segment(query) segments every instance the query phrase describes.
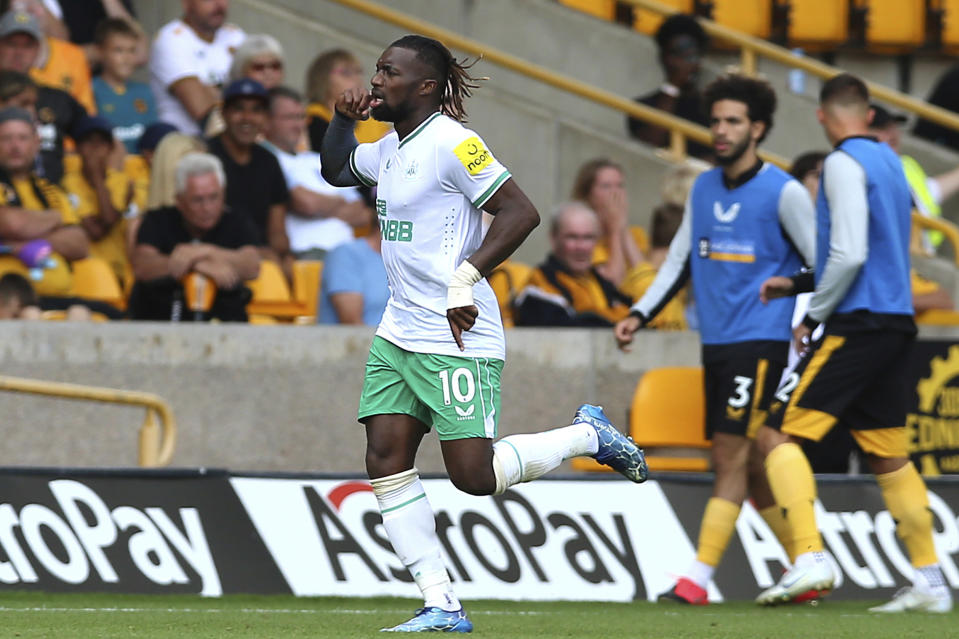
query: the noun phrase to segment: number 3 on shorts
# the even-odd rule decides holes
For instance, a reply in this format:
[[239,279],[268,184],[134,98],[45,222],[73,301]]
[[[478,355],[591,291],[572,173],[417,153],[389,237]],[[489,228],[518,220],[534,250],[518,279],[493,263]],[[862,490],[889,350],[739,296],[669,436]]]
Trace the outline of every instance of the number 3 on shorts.
[[734,381],[736,385],[735,394],[728,399],[728,405],[733,408],[741,408],[747,405],[750,401],[750,388],[753,383],[753,379],[745,376],[735,376]]
[[439,376],[442,386],[444,404],[448,406],[451,404],[451,396],[459,403],[463,404],[471,402],[475,398],[476,386],[474,376],[472,371],[464,367],[460,367],[453,370],[451,375],[449,370],[440,371]]

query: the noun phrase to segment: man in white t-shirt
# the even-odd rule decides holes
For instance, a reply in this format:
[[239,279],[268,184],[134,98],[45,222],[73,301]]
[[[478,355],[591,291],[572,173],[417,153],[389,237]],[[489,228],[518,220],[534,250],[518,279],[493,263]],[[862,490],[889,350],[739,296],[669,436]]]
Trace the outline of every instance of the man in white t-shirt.
[[149,65],[151,87],[156,100],[159,119],[174,125],[182,132],[197,136],[203,131],[205,120],[220,100],[220,91],[229,71],[234,51],[245,39],[245,31],[234,25],[225,23],[230,0],[183,0],[184,16],[163,26],[158,33],[152,46]]
[[[322,145],[323,175],[330,184],[345,186],[361,183],[377,187],[376,205],[382,237],[382,255],[392,293],[370,350],[358,416],[367,431],[366,467],[392,546],[423,594],[425,605],[410,621],[385,630],[404,632],[437,631],[470,632],[473,626],[454,593],[443,561],[433,515],[414,464],[419,443],[432,426],[436,429],[450,479],[459,490],[476,495],[502,494],[512,485],[537,478],[570,457],[590,455],[638,483],[648,474],[642,452],[610,423],[599,406],[582,405],[571,425],[541,433],[508,436],[494,444],[500,401],[500,376],[505,356],[504,334],[496,298],[484,277],[513,252],[540,221],[535,208],[477,134],[463,126],[463,100],[477,84],[442,43],[412,34],[393,43],[378,59],[371,92],[356,87],[340,96]],[[352,132],[354,121],[370,117],[394,124],[395,130],[376,143],[358,145]],[[482,211],[496,216],[484,238]]]
[[353,225],[368,225],[371,213],[356,187],[333,187],[322,178],[319,154],[311,151],[297,152],[297,146],[304,138],[306,130],[306,112],[302,97],[294,90],[279,86],[269,92],[269,115],[265,132],[266,141],[261,143],[277,157],[289,189],[291,211],[284,217],[291,250],[298,259],[323,259],[326,253],[337,246],[353,239]]

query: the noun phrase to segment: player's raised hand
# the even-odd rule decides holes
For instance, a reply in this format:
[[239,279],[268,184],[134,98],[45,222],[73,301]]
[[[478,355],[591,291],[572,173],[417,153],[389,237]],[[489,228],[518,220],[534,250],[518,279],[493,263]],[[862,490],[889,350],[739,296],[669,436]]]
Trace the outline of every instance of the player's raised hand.
[[614,333],[618,346],[622,351],[627,352],[631,351],[630,345],[633,340],[633,335],[641,326],[641,321],[636,315],[632,314],[615,324]]
[[789,277],[781,276],[773,276],[764,281],[761,285],[760,290],[760,301],[765,304],[774,299],[790,296],[794,294],[794,286],[792,281]]
[[465,347],[462,338],[462,332],[472,328],[478,315],[478,308],[474,305],[447,309],[446,313],[453,337],[460,351],[464,351]]
[[358,87],[353,87],[343,92],[336,101],[335,108],[337,112],[344,116],[354,120],[367,120],[370,116],[370,104],[372,100],[372,95],[365,89]]

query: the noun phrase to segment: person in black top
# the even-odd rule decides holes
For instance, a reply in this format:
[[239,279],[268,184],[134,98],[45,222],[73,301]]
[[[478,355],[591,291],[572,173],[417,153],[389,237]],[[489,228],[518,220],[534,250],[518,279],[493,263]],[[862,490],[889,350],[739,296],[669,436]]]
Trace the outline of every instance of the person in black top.
[[[665,111],[705,127],[709,126],[698,84],[702,57],[708,43],[708,37],[695,18],[682,14],[675,14],[666,19],[657,31],[655,38],[659,49],[659,60],[666,77],[665,83],[657,90],[649,94],[635,98],[637,102]],[[669,146],[669,130],[628,116],[627,125],[631,136],[635,139],[659,147]],[[688,154],[705,159],[713,157],[710,147],[691,141],[688,145]]]
[[87,116],[87,111],[81,104],[66,92],[56,88],[38,85],[26,74],[11,70],[0,70],[0,108],[17,107],[25,109],[35,116],[41,143],[37,174],[53,183],[58,183],[63,175],[64,138],[70,134],[77,123]]
[[256,278],[259,270],[259,256],[255,247],[256,231],[248,217],[230,210],[224,206],[225,177],[220,160],[211,154],[189,153],[178,163],[176,173],[176,206],[149,211],[140,226],[131,261],[136,281],[131,296],[129,307],[131,318],[145,320],[189,320],[193,316],[184,308],[182,279],[190,273],[198,273],[212,280],[217,290],[208,317],[226,321],[247,321],[246,307],[251,295],[244,282]]
[[285,216],[288,209],[289,194],[284,175],[277,159],[271,152],[257,144],[257,139],[265,129],[268,111],[268,91],[259,83],[246,77],[232,83],[225,89],[222,112],[226,125],[224,132],[208,141],[208,150],[221,160],[227,177],[226,203],[234,211],[248,215],[257,230],[257,245],[263,258],[274,260],[281,264],[290,277],[292,261],[285,225]]

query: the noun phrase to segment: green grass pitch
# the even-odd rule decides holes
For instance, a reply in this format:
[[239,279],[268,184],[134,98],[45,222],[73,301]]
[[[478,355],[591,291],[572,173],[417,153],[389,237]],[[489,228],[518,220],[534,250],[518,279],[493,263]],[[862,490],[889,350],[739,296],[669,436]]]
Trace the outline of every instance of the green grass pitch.
[[[8,592],[0,596],[0,636],[7,638],[136,639],[275,638],[279,639],[372,637],[379,628],[404,621],[418,604],[415,600],[395,599],[301,598],[286,596],[230,596],[214,599],[186,596],[58,594]],[[647,639],[661,638],[748,639],[808,638],[812,639],[942,637],[958,636],[959,613],[888,615],[868,614],[866,602],[825,602],[815,607],[808,605],[763,609],[741,602],[694,608],[643,603],[627,604],[592,603],[471,601],[467,607],[476,628],[475,636],[500,637],[600,638]]]

